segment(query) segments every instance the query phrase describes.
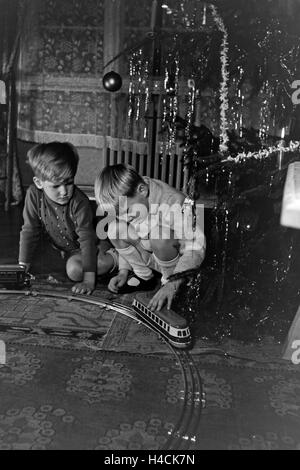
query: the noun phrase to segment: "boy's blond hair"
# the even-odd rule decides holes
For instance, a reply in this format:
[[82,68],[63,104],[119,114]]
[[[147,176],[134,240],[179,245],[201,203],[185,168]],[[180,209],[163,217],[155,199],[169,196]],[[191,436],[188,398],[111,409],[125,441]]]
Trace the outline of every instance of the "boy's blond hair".
[[134,168],[129,165],[121,164],[106,166],[99,174],[96,179],[94,184],[95,196],[98,206],[102,208],[105,211],[113,208],[118,209],[119,197],[122,196],[133,197],[136,193],[139,184],[145,184],[144,179],[137,172]]
[[74,178],[77,171],[78,163],[79,159],[78,152],[72,144],[65,142],[50,142],[36,145],[27,152],[27,161],[31,168],[35,176],[43,181],[60,182],[70,178]]

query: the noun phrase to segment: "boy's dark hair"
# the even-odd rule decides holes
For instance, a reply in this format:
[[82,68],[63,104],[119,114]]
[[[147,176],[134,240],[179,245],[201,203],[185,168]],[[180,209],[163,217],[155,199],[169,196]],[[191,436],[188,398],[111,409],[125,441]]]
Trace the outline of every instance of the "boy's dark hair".
[[69,178],[74,178],[77,171],[79,156],[77,150],[72,144],[65,142],[50,142],[36,145],[27,152],[27,160],[35,176],[43,181],[51,181],[56,182],[63,181]]

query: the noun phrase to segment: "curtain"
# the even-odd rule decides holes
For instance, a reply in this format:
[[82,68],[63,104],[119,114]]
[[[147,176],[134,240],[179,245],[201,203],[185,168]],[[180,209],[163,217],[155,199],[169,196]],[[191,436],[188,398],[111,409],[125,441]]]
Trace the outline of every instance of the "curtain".
[[105,25],[105,5],[115,5],[120,2],[106,2],[102,0],[32,0],[28,3],[22,36],[18,85],[19,102],[18,125],[18,138],[29,141],[46,142],[57,139],[70,141],[77,146],[102,148],[103,144],[103,136],[110,134],[111,116],[111,98],[102,85],[103,63],[108,53],[104,51],[104,36],[111,25]]
[[[19,24],[18,19],[18,0],[0,0],[0,7],[0,78],[1,82],[0,87],[0,182],[0,203],[5,201],[8,205],[12,202],[19,203],[22,199],[22,189],[16,152],[16,136],[15,131],[17,110],[14,90],[15,88],[15,82],[16,60],[18,52],[18,40]],[[8,130],[11,134],[10,146],[7,145],[7,136]],[[11,124],[8,123],[10,112],[12,113],[11,120]],[[22,11],[22,5],[19,5],[20,11]]]

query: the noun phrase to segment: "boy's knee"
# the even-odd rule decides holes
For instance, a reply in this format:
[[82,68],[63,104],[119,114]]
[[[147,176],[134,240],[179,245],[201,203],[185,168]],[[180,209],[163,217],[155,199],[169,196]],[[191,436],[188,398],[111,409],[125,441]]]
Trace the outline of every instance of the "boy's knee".
[[100,253],[99,251],[99,254],[97,262],[97,273],[98,275],[102,275],[107,273],[113,270],[113,268],[118,266],[117,256],[116,254],[116,258],[111,252],[107,253]]
[[171,239],[151,239],[151,247],[156,256],[157,256],[161,259],[172,259],[176,257],[178,255],[179,251],[178,243],[175,240]]
[[76,282],[80,282],[82,279],[83,275],[82,264],[80,260],[72,258],[70,258],[67,262],[66,267],[66,271],[68,276],[72,281]]

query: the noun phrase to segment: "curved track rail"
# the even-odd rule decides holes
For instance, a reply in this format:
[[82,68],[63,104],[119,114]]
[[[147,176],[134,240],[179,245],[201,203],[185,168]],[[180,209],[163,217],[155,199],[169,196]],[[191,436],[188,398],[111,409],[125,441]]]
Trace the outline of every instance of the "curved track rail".
[[[197,431],[200,423],[200,419],[203,403],[203,393],[201,377],[191,355],[188,351],[177,349],[171,345],[165,336],[153,325],[137,317],[133,309],[120,303],[107,301],[93,296],[70,295],[58,292],[43,290],[39,291],[35,290],[0,290],[0,294],[10,294],[30,296],[34,297],[38,296],[63,299],[70,301],[79,301],[99,306],[99,307],[117,312],[134,320],[143,325],[160,336],[176,358],[182,374],[184,387],[182,399],[182,405],[179,417],[173,429],[168,431],[169,437],[161,450],[188,450],[191,446],[195,447],[197,440]],[[61,327],[51,329],[54,331],[62,331]],[[14,328],[14,330],[24,331],[24,328]]]

